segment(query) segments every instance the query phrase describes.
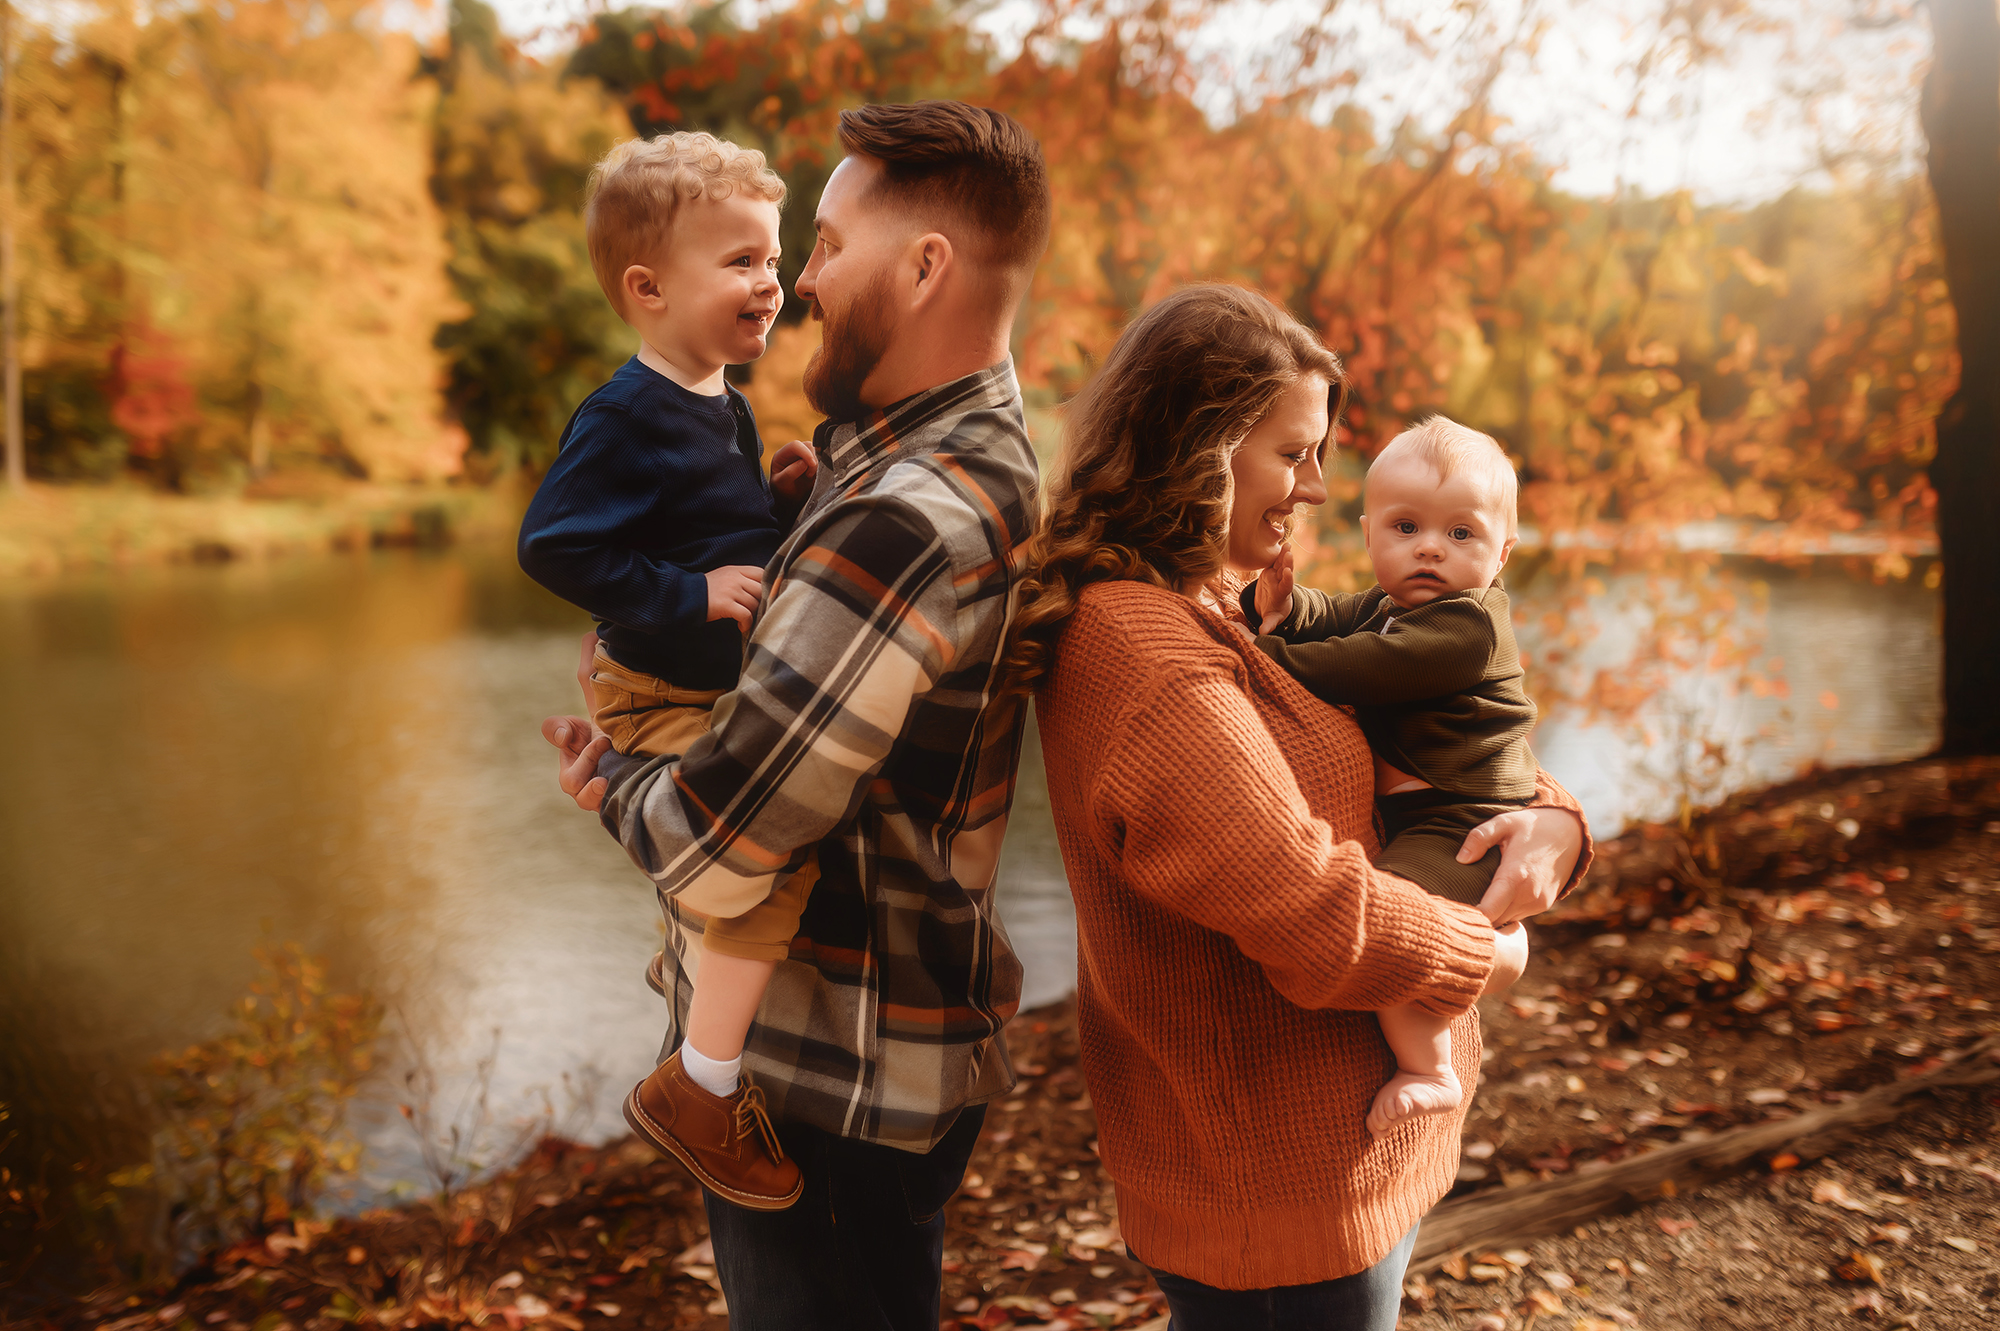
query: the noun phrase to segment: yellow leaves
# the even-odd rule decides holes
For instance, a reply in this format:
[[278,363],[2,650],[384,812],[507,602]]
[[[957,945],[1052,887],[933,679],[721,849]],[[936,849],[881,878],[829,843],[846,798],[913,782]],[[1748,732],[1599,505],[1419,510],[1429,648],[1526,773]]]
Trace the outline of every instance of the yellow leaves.
[[1854,1283],[1863,1283],[1879,1285],[1883,1283],[1884,1265],[1880,1259],[1864,1250],[1856,1250],[1846,1259],[1834,1267],[1834,1274],[1840,1279]]
[[359,1146],[344,1130],[344,1111],[369,1065],[368,1052],[379,1031],[382,1010],[366,998],[328,994],[323,965],[294,945],[258,949],[264,972],[251,987],[251,997],[234,1007],[234,1027],[210,1041],[154,1060],[168,1114],[162,1134],[165,1155],[180,1164],[158,1181],[184,1209],[184,1221],[203,1237],[224,1240],[263,1230],[288,1217],[294,1220],[292,1234],[270,1233],[264,1245],[274,1258],[308,1249],[324,1230],[296,1216],[331,1175],[352,1168]]
[[1744,247],[1736,246],[1725,251],[1724,256],[1730,265],[1746,280],[1756,287],[1769,288],[1778,296],[1787,295],[1789,288],[1789,276],[1782,270],[1769,267],[1754,257]]
[[1874,1208],[1867,1202],[1850,1195],[1840,1181],[1833,1179],[1824,1179],[1814,1184],[1811,1196],[1815,1203],[1835,1206],[1862,1214],[1874,1214]]

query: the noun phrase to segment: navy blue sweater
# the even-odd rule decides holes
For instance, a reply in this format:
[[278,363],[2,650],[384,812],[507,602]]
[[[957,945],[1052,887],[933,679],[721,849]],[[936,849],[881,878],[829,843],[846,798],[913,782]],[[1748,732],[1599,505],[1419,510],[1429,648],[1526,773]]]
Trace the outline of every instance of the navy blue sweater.
[[741,668],[743,639],[733,620],[708,621],[706,571],[728,565],[766,566],[783,537],[760,461],[763,449],[748,402],[731,386],[721,398],[689,392],[633,357],[579,406],[564,431],[557,457],[525,514],[517,551],[522,568],[541,585],[594,615],[605,649],[617,663],[691,689],[732,688]]

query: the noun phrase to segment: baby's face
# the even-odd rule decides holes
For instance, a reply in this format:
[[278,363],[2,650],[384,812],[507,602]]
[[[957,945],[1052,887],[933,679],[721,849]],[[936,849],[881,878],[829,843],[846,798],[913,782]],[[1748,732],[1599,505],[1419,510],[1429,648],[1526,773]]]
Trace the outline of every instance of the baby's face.
[[1368,472],[1363,527],[1376,579],[1398,605],[1410,610],[1449,593],[1490,586],[1515,543],[1496,487],[1475,468],[1458,468],[1449,479],[1440,481],[1434,469],[1422,459],[1405,455],[1380,463]]

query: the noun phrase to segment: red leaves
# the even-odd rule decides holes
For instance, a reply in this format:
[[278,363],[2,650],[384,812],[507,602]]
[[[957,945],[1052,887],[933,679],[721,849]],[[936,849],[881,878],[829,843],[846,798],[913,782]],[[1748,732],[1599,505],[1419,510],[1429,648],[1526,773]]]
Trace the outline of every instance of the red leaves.
[[141,319],[130,326],[111,354],[109,388],[112,421],[127,437],[132,455],[149,458],[161,456],[166,439],[199,423],[195,390],[188,376],[189,363],[170,337]]

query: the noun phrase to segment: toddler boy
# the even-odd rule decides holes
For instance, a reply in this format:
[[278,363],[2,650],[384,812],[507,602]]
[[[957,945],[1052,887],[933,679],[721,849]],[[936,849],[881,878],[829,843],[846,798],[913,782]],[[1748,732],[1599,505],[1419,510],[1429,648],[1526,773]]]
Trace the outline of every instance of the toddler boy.
[[[1331,594],[1295,586],[1289,552],[1242,594],[1246,616],[1261,632],[1256,644],[1327,703],[1352,704],[1375,755],[1377,801],[1388,841],[1375,864],[1452,900],[1479,906],[1500,860],[1497,848],[1470,865],[1456,859],[1467,832],[1500,813],[1528,806],[1534,799],[1536,764],[1527,742],[1537,711],[1525,693],[1508,600],[1497,576],[1516,542],[1517,477],[1503,451],[1491,437],[1434,416],[1395,437],[1374,460],[1367,475],[1363,531],[1378,584],[1361,594]],[[1400,1069],[1373,1102],[1366,1124],[1378,1137],[1412,1115],[1456,1112],[1464,1092],[1451,1067],[1448,1022],[1410,1005],[1381,1011],[1378,1018]]]
[[[817,464],[808,444],[788,444],[774,456],[768,483],[761,468],[762,446],[748,402],[724,379],[724,367],[760,358],[780,305],[778,225],[785,187],[761,155],[701,132],[621,143],[592,171],[584,210],[588,247],[599,284],[619,315],[641,335],[640,351],[578,407],[523,522],[518,557],[528,575],[600,621],[590,677],[594,720],[621,754],[680,755],[711,727],[713,706],[738,680],[747,629],[760,600],[763,573],[809,493]],[[792,1205],[803,1189],[797,1163],[784,1158],[758,1088],[739,1077],[743,1044],[775,965],[786,955],[817,869],[810,863],[762,904],[735,919],[709,919],[683,1045],[650,1076],[675,1109],[663,1124],[628,1096],[624,1113],[636,1132],[685,1164],[709,1190],[738,1205],[771,1211]]]

